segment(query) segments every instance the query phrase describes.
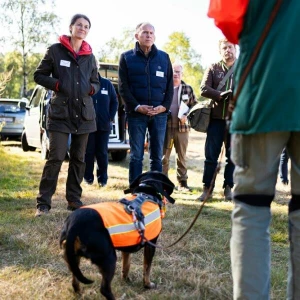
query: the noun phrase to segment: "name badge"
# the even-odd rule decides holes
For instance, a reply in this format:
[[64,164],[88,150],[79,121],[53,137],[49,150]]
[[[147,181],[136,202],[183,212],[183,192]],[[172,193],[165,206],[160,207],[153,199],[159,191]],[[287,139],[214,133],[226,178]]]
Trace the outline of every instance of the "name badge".
[[160,71],[156,71],[156,76],[160,77],[164,77],[164,72]]
[[108,95],[108,91],[106,90],[101,90],[101,94],[105,94]]
[[61,66],[70,67],[70,61],[61,60],[60,63]]
[[183,94],[185,95],[182,95],[182,100],[188,100],[189,98],[187,94]]

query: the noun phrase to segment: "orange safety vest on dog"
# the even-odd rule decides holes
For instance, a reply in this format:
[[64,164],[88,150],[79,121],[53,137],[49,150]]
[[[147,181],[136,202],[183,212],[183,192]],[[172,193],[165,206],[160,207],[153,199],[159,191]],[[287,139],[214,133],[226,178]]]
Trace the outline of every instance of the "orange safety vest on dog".
[[[101,203],[85,206],[80,209],[91,208],[96,210],[102,218],[104,225],[108,231],[112,240],[114,247],[121,247],[132,246],[137,245],[141,243],[141,238],[139,233],[134,224],[132,215],[127,213],[124,208],[124,204],[120,203],[110,202]],[[158,236],[161,231],[162,227],[161,214],[160,209],[158,205],[154,203],[149,201],[145,201],[141,207],[142,212],[144,216],[145,228],[144,235],[146,239],[150,240]],[[128,200],[134,200],[126,198]]]

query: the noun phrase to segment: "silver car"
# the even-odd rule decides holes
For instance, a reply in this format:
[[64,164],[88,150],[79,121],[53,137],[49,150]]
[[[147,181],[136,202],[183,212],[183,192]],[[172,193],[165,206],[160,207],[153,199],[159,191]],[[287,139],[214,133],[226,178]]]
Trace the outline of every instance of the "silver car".
[[1,140],[10,139],[20,140],[23,129],[24,120],[25,116],[25,108],[28,102],[27,98],[19,99],[14,99],[0,98],[0,134]]

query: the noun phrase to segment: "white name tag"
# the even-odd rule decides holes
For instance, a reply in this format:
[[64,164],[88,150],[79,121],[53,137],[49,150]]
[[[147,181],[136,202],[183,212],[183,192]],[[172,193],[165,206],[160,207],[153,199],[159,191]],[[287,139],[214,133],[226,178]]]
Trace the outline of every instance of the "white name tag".
[[156,71],[156,76],[160,77],[164,77],[164,72],[160,71]]
[[187,94],[184,94],[182,97],[183,100],[188,100],[189,98]]
[[108,91],[106,90],[101,90],[101,94],[105,94],[108,95]]
[[70,67],[70,61],[61,60],[60,63],[61,66]]

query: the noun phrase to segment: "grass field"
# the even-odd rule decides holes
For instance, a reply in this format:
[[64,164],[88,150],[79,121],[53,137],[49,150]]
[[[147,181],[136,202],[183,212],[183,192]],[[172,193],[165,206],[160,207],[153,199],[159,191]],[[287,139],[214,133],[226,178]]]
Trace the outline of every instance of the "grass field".
[[[68,163],[64,162],[60,175],[57,190],[53,198],[51,213],[47,217],[34,218],[35,208],[35,200],[44,163],[40,158],[40,152],[22,152],[19,145],[4,142],[0,146],[0,299],[102,299],[99,288],[101,278],[96,268],[87,261],[83,261],[82,268],[84,274],[95,281],[92,285],[83,286],[83,292],[81,296],[74,295],[71,285],[71,276],[62,258],[62,254],[58,244],[58,240],[63,222],[69,213],[66,209],[67,203],[65,199],[65,185]],[[233,204],[223,201],[223,166],[217,178],[214,198],[207,203],[191,231],[177,244],[171,248],[157,249],[152,268],[152,280],[157,284],[157,288],[152,290],[144,290],[142,283],[142,251],[133,255],[131,270],[131,284],[120,281],[120,257],[119,252],[117,269],[113,284],[113,291],[118,299],[232,299],[232,282],[230,268],[229,246],[231,225],[230,216]],[[191,132],[188,150],[189,186],[193,189],[191,193],[180,193],[176,190],[173,195],[177,202],[174,206],[168,205],[162,233],[159,239],[160,246],[168,246],[179,238],[188,227],[200,207],[200,203],[196,199],[202,191],[203,151],[205,134]],[[272,299],[285,299],[288,249],[287,222],[287,204],[289,196],[289,187],[285,187],[278,183],[276,198],[272,205],[273,216],[271,229],[272,245]],[[108,186],[100,190],[96,184],[89,186],[83,185],[83,203],[90,204],[102,201],[115,201],[123,196],[123,190],[128,186],[128,158],[122,163],[110,162]],[[176,184],[176,176],[174,154],[172,157],[169,177]],[[145,153],[145,171],[148,167],[148,154]]]

